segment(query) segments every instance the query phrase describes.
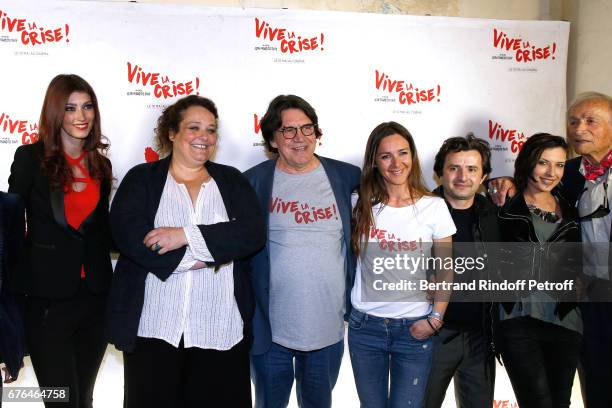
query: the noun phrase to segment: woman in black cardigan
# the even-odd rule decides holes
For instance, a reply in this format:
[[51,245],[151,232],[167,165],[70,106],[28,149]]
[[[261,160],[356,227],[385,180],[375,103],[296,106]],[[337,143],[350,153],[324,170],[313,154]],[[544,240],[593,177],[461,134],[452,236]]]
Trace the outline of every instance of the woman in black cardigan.
[[58,75],[50,83],[45,96],[39,124],[40,140],[34,144],[21,146],[16,151],[9,179],[9,191],[20,195],[24,200],[27,216],[27,239],[17,272],[11,280],[16,291],[27,295],[25,306],[25,324],[27,345],[39,384],[45,387],[69,387],[70,403],[61,406],[80,407],[91,407],[95,380],[106,348],[103,329],[106,299],[112,273],[110,256],[111,238],[108,220],[108,209],[112,178],[111,164],[104,154],[109,146],[103,142],[97,98],[91,86],[78,75]]
[[138,165],[126,174],[113,201],[111,212],[111,226],[120,254],[113,279],[110,301],[108,328],[111,343],[124,352],[125,386],[124,407],[251,407],[249,362],[250,326],[254,306],[246,259],[265,244],[264,221],[254,191],[237,169],[210,161],[217,143],[217,111],[213,101],[192,94],[165,109],[157,124],[156,139],[159,152],[168,156],[157,162]]

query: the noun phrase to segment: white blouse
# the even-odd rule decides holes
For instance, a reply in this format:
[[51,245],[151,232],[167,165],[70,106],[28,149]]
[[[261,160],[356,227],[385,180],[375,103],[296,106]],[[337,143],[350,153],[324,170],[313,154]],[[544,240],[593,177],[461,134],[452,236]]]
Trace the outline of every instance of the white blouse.
[[182,336],[185,348],[196,347],[204,349],[229,350],[243,338],[243,322],[234,295],[233,262],[222,265],[216,270],[212,267],[190,270],[197,261],[210,262],[214,260],[197,225],[211,224],[228,221],[228,216],[218,187],[213,179],[203,184],[199,192],[194,208],[186,186],[176,182],[169,172],[154,222],[155,227],[183,227],[188,241],[185,255],[175,271],[166,281],[162,281],[150,272],[146,279],[144,303],[137,336],[161,339],[178,348]]

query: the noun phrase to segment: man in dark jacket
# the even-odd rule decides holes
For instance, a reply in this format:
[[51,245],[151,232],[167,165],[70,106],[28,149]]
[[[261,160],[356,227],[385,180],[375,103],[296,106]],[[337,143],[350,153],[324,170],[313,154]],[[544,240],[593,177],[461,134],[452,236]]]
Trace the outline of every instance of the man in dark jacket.
[[584,326],[580,373],[584,402],[587,408],[612,406],[612,313],[612,277],[611,272],[612,259],[610,252],[612,215],[609,206],[612,190],[608,186],[612,180],[612,100],[610,96],[594,92],[580,94],[569,107],[567,117],[568,141],[579,156],[567,161],[560,191],[568,201],[576,204],[580,218],[582,240],[584,247],[584,273],[587,278],[584,291],[588,301],[581,304]]
[[[444,325],[435,341],[433,361],[427,389],[425,407],[438,408],[442,406],[450,380],[454,378],[455,396],[458,406],[478,408],[492,407],[495,373],[495,363],[491,346],[491,303],[479,302],[465,297],[470,294],[453,293],[444,318]],[[453,238],[455,256],[460,249],[462,256],[485,259],[491,258],[486,243],[500,242],[500,234],[497,222],[497,208],[484,197],[477,192],[491,171],[491,153],[487,142],[469,134],[465,137],[454,137],[446,140],[435,157],[434,171],[442,183],[435,192],[446,201],[457,230]],[[467,271],[461,274],[455,274],[455,281],[470,281],[477,278],[475,274]],[[461,244],[476,241],[478,245]]]
[[337,380],[344,348],[344,316],[350,313],[350,294],[355,275],[355,258],[351,250],[351,194],[359,183],[360,169],[350,164],[315,155],[315,149],[322,135],[315,110],[307,101],[297,95],[280,95],[273,99],[260,124],[267,150],[276,157],[248,170],[245,175],[255,190],[261,207],[265,209],[265,220],[268,231],[268,239],[264,248],[254,256],[251,262],[251,276],[256,302],[253,329],[254,338],[251,353],[251,375],[255,386],[256,406],[260,408],[279,408],[288,406],[292,386],[295,380],[298,405],[303,408],[331,408],[333,389]]
[[[4,362],[6,367],[2,369],[5,377],[4,382],[8,383],[14,381],[17,377],[22,364],[24,353],[24,333],[21,315],[14,298],[10,292],[8,283],[9,273],[16,263],[16,258],[24,239],[25,228],[24,207],[17,195],[0,192],[0,362]],[[0,397],[2,392],[2,375],[0,375]]]

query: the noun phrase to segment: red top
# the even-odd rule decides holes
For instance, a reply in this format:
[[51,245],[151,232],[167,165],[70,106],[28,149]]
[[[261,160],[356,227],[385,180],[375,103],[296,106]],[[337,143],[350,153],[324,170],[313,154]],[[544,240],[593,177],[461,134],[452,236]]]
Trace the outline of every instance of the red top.
[[[100,196],[100,189],[99,182],[91,178],[88,172],[81,163],[86,153],[85,151],[75,159],[64,153],[66,159],[71,167],[77,167],[85,177],[75,177],[73,182],[78,182],[85,183],[85,188],[81,191],[75,191],[70,184],[65,188],[64,199],[65,216],[68,224],[73,228],[78,230],[82,223],[95,209],[98,203]],[[81,270],[81,278],[85,277],[84,264]]]

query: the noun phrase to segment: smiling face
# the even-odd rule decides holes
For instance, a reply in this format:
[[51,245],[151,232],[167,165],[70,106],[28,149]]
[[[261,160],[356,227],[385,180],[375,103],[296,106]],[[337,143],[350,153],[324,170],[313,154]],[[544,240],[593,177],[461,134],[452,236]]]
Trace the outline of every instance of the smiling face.
[[217,122],[213,114],[202,106],[191,106],[183,112],[178,132],[170,132],[170,139],[173,144],[172,152],[173,154],[173,159],[188,167],[195,167],[203,165],[213,155],[217,141]]
[[392,186],[407,186],[412,166],[412,154],[409,143],[404,137],[398,134],[393,134],[383,138],[380,142],[376,151],[375,160],[376,167],[388,188]]
[[565,162],[567,159],[566,151],[560,147],[556,147],[543,150],[541,155],[536,164],[530,176],[527,181],[526,191],[532,194],[542,192],[549,192],[559,184],[564,172]]
[[450,152],[446,155],[443,168],[443,173],[441,179],[444,191],[445,198],[456,208],[454,201],[462,201],[469,207],[473,202],[475,194],[480,187],[486,176],[483,173],[482,158],[480,154],[477,150],[466,150],[468,151]]
[[94,124],[95,114],[95,108],[90,95],[84,92],[77,91],[71,93],[65,106],[63,120],[62,119],[61,137],[67,142],[72,142],[73,139],[85,140],[89,135]]
[[312,120],[300,109],[291,108],[281,111],[281,126],[279,130],[290,127],[297,128],[296,136],[291,139],[286,139],[282,132],[276,130],[270,145],[277,149],[279,155],[277,164],[278,168],[288,173],[304,173],[312,170],[317,167],[319,162],[314,153],[316,147],[317,139],[315,133],[309,136],[304,136],[300,129],[303,125],[313,124]]
[[568,134],[569,140],[572,146],[577,153],[585,156],[594,162],[600,162],[612,148],[612,113],[607,102],[596,100],[590,100],[579,104],[572,109],[568,116]]

